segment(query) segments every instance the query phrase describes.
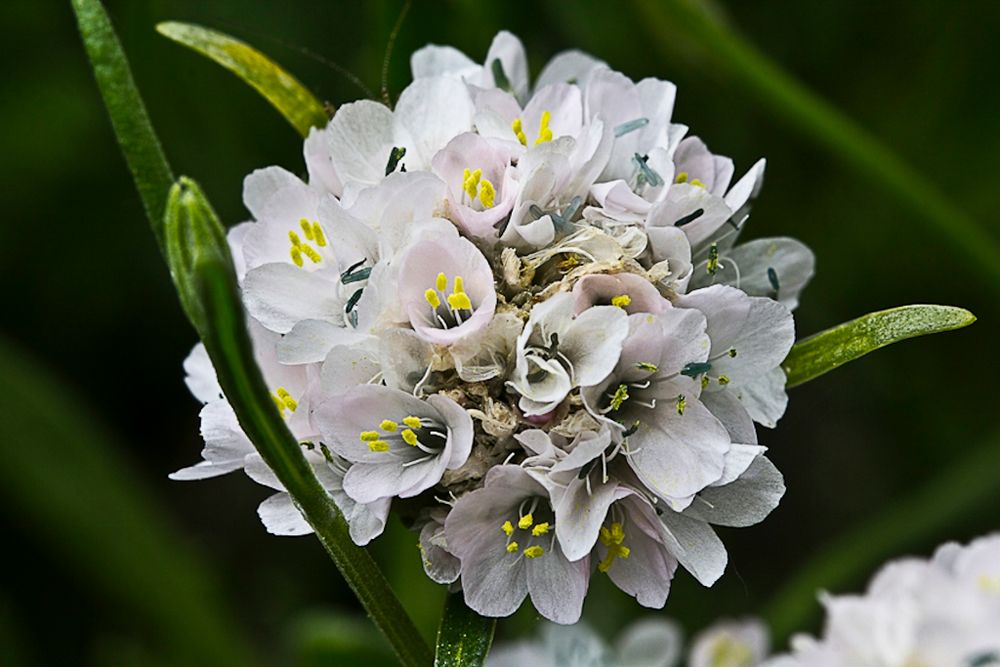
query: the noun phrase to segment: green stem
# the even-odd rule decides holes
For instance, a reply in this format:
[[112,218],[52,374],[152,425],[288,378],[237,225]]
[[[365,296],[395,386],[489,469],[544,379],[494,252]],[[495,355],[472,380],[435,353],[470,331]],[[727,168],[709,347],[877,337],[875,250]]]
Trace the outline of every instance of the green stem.
[[461,593],[452,593],[447,596],[444,612],[438,634],[434,667],[479,667],[484,663],[491,646],[497,619],[482,617],[467,607]]
[[237,414],[241,426],[306,517],[324,547],[372,619],[388,640],[403,665],[410,667],[425,667],[433,662],[431,652],[371,556],[351,540],[347,524],[327,493],[316,479],[297,442],[288,430],[269,398],[269,392],[254,359],[252,346],[247,335],[236,286],[229,267],[219,263],[207,263],[196,269],[196,281],[209,326],[205,343],[219,376],[220,384]]
[[759,52],[749,43],[712,16],[706,3],[696,0],[632,0],[652,38],[652,46],[664,54],[693,46],[713,64],[708,70],[731,75],[732,81],[743,86],[777,117],[782,118],[818,145],[845,162],[871,182],[879,185],[949,242],[955,250],[966,257],[972,269],[985,275],[994,289],[1000,290],[1000,244],[929,182],[875,138],[851,121],[848,117],[807,89]]
[[789,579],[764,609],[763,616],[768,620],[776,643],[782,641],[792,632],[802,630],[821,610],[816,598],[819,590],[838,592],[862,578],[887,559],[903,555],[904,550],[937,539],[957,522],[975,513],[987,515],[1000,509],[1000,488],[996,481],[996,471],[1000,465],[1000,432],[914,493],[820,550],[818,555]]

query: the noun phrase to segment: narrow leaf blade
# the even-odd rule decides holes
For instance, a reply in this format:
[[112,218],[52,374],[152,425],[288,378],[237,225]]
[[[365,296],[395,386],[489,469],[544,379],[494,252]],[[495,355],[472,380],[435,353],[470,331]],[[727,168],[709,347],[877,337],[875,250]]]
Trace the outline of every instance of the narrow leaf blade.
[[324,127],[329,119],[323,104],[296,79],[284,69],[259,51],[245,43],[223,33],[192,24],[176,22],[164,22],[156,26],[157,31],[164,36],[209,58],[235,74],[265,97],[304,138],[312,127]]
[[899,341],[919,336],[959,329],[971,324],[977,319],[972,313],[962,308],[937,305],[909,305],[868,314],[809,337],[796,343],[783,364],[787,379],[787,386],[792,387],[813,379],[873,351]]
[[467,607],[461,593],[453,593],[448,596],[438,635],[434,667],[480,667],[484,663],[491,646],[497,619],[482,617]]
[[347,524],[330,496],[318,481],[300,446],[275,407],[265,380],[256,362],[234,271],[221,234],[221,226],[205,196],[195,182],[183,177],[173,189],[165,223],[169,254],[168,261],[185,310],[203,341],[216,371],[221,388],[235,412],[241,427],[290,495],[366,610],[392,646],[402,664],[407,667],[421,667],[431,663],[431,652],[369,553],[352,542]]
[[115,133],[141,198],[153,232],[162,249],[164,243],[163,222],[168,192],[174,179],[131,73],[125,54],[103,7],[98,0],[71,0],[80,32]]

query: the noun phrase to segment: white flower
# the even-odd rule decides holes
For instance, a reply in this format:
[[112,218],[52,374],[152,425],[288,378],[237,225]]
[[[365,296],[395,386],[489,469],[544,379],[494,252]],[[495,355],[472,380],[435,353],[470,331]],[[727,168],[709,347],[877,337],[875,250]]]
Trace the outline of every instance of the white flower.
[[777,657],[767,663],[776,667],[830,667],[849,664],[861,667],[908,667],[912,665],[987,665],[1000,663],[1000,550],[1000,534],[976,539],[965,547],[951,542],[939,548],[929,561],[912,558],[889,562],[874,578],[863,596],[824,596],[823,601],[827,611],[826,626],[821,640],[799,635],[792,640],[792,654]]
[[[501,31],[481,65],[450,46],[428,46],[412,56],[413,80],[392,108],[367,99],[342,105],[326,128],[311,131],[304,143],[307,182],[276,166],[258,170],[244,181],[244,201],[253,219],[232,229],[228,238],[259,362],[275,402],[324,489],[347,517],[355,543],[365,544],[383,531],[393,499],[418,533],[424,570],[432,580],[460,587],[470,607],[485,615],[509,616],[529,597],[540,614],[562,624],[578,620],[591,576],[605,576],[644,606],[663,607],[678,565],[709,586],[723,574],[728,554],[713,525],[744,527],[761,521],[779,503],[785,484],[758,441],[755,422],[773,427],[787,403],[781,364],[795,336],[791,313],[813,269],[813,256],[801,243],[783,237],[736,244],[762,180],[763,159],[736,181],[733,160],[714,154],[673,117],[676,86],[654,78],[635,82],[584,53],[557,54],[532,86],[523,45]],[[244,435],[201,350],[185,361],[189,386],[202,403],[203,461],[172,476],[194,480],[240,469],[277,492],[257,510],[269,532],[303,535],[312,529]],[[659,665],[673,660],[657,629],[611,653],[581,632],[579,650],[548,652],[584,664]]]

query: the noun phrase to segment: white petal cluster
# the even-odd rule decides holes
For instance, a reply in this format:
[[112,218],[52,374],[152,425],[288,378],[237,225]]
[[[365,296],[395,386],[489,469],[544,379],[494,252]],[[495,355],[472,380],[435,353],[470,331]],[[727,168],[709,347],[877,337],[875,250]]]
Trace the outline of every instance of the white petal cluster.
[[823,600],[827,613],[826,626],[821,639],[801,635],[792,639],[792,654],[776,657],[765,663],[770,667],[839,667],[843,665],[862,667],[983,667],[1000,664],[1000,534],[977,539],[965,546],[954,543],[942,545],[930,559],[902,559],[889,563],[873,578],[865,595],[825,596]]
[[647,618],[633,623],[626,627],[610,645],[583,622],[574,626],[544,625],[537,639],[501,643],[494,647],[486,662],[486,667],[563,667],[569,665],[576,667],[732,667],[757,667],[767,654],[769,643],[768,630],[761,621],[754,619],[718,622],[693,637],[690,645],[685,648],[681,629],[672,621],[660,618]]
[[[722,574],[728,556],[711,525],[746,526],[758,522],[777,505],[785,486],[757,440],[755,423],[773,427],[787,405],[781,364],[795,338],[791,310],[813,270],[813,255],[798,241],[777,237],[736,244],[763,179],[763,159],[737,179],[734,165],[672,119],[675,85],[651,78],[636,82],[579,51],[557,55],[531,86],[523,46],[512,34],[498,33],[482,66],[451,47],[429,46],[412,55],[413,80],[392,108],[367,99],[342,106],[325,129],[313,131],[305,142],[306,181],[276,166],[256,171],[245,180],[244,200],[254,219],[232,229],[229,239],[260,365],[280,412],[362,545],[381,533],[391,504],[417,527],[426,573],[437,582],[461,584],[470,607],[487,616],[509,616],[528,596],[541,615],[563,624],[577,621],[591,576],[601,572],[645,606],[662,607],[678,564],[709,586]],[[202,350],[196,349],[185,365],[192,390],[203,403],[204,461],[174,474],[177,479],[203,478],[240,469],[278,492],[258,512],[270,532],[301,535],[310,529],[241,431]]]

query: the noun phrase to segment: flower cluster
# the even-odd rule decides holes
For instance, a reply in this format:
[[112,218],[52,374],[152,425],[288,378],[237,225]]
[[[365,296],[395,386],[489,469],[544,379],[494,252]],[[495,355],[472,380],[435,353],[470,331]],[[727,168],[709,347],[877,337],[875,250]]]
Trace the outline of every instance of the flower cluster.
[[676,667],[683,664],[689,667],[757,667],[768,653],[769,639],[767,627],[757,619],[718,622],[694,636],[690,645],[685,649],[681,631],[676,624],[666,619],[648,618],[633,623],[624,629],[613,645],[609,645],[583,622],[574,626],[544,625],[538,639],[500,643],[491,651],[485,667],[520,667],[524,665],[535,667],[559,667],[570,665],[577,667]]
[[942,545],[931,559],[902,559],[888,564],[873,578],[864,596],[825,596],[823,601],[827,611],[826,627],[822,640],[800,635],[792,639],[793,653],[775,658],[765,663],[769,667],[839,667],[846,664],[864,667],[959,666],[968,667],[1000,665],[1000,534],[977,539],[964,547],[954,543]]
[[[644,606],[663,607],[678,563],[708,586],[722,574],[728,555],[711,525],[746,526],[758,522],[776,506],[784,490],[782,478],[759,446],[754,423],[773,427],[787,406],[781,363],[795,339],[791,311],[813,270],[813,254],[792,238],[769,238],[736,244],[763,178],[763,159],[736,180],[732,159],[711,153],[684,125],[672,122],[675,86],[655,78],[635,82],[579,51],[559,54],[545,67],[532,88],[522,43],[505,31],[496,36],[482,66],[451,47],[429,46],[412,55],[413,80],[392,108],[368,99],[341,106],[326,128],[313,130],[305,143],[306,181],[276,166],[254,172],[245,180],[244,201],[254,220],[231,229],[229,239],[259,361],[276,405],[323,483],[348,520],[354,541],[364,545],[382,532],[391,506],[418,534],[424,569],[434,581],[462,586],[468,606],[489,617],[512,614],[528,596],[542,616],[563,624],[578,620],[590,577],[600,572]],[[203,462],[173,474],[178,479],[203,478],[240,469],[277,492],[258,511],[269,532],[301,535],[311,529],[241,431],[201,347],[185,362],[190,388],[202,402]]]

